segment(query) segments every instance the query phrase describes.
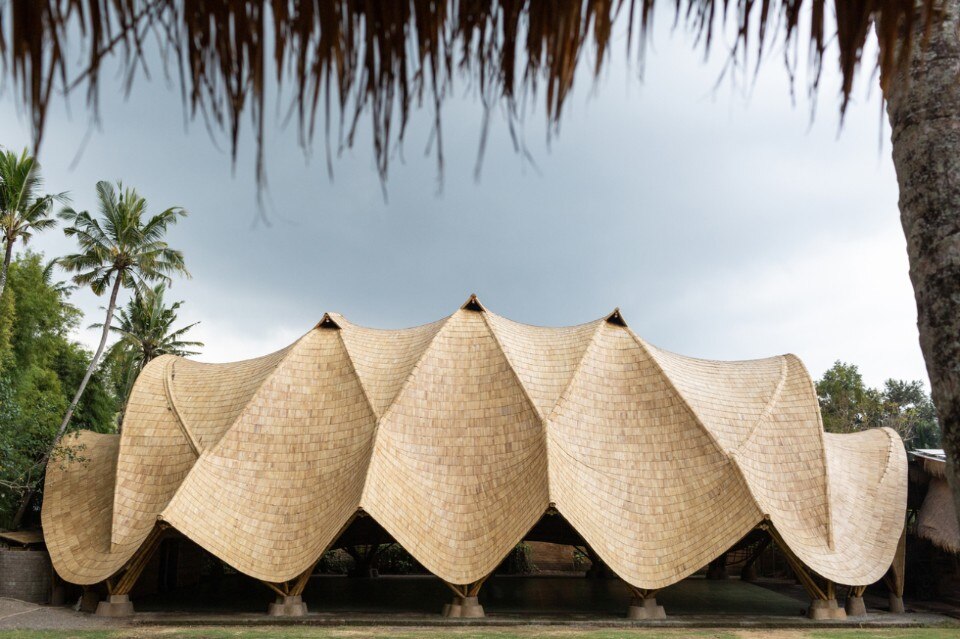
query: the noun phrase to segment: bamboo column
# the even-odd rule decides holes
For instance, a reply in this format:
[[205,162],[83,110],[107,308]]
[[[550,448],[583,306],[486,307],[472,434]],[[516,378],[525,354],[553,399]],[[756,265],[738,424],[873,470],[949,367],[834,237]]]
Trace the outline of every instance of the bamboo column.
[[99,601],[95,614],[99,616],[116,617],[123,617],[132,615],[134,611],[133,603],[129,600],[129,595],[144,570],[165,537],[165,528],[159,525],[154,527],[142,545],[127,563],[121,573],[105,580],[108,593],[107,601]]
[[905,527],[901,534],[893,561],[884,579],[889,591],[890,612],[896,614],[901,614],[905,612],[903,597],[905,578],[905,540],[906,531]]
[[808,617],[817,620],[837,620],[846,618],[846,610],[838,606],[836,595],[836,584],[829,580],[825,580],[825,587],[821,588],[815,576],[791,550],[779,535],[774,527],[770,525],[765,528],[775,542],[779,546],[792,570],[811,598],[811,603],[808,609]]
[[484,608],[479,604],[478,596],[481,588],[490,575],[490,574],[470,584],[453,584],[443,581],[454,594],[453,602],[444,605],[441,613],[443,617],[458,618],[479,618],[485,616]]
[[658,590],[645,589],[637,588],[628,584],[628,587],[633,595],[633,600],[628,609],[627,615],[628,619],[635,620],[646,620],[665,619],[666,615],[663,606],[657,604],[655,596]]
[[308,612],[307,606],[302,599],[302,594],[316,565],[321,560],[319,558],[292,581],[277,583],[262,581],[265,585],[277,594],[277,598],[275,602],[269,604],[267,616],[289,616],[293,617],[306,616]]

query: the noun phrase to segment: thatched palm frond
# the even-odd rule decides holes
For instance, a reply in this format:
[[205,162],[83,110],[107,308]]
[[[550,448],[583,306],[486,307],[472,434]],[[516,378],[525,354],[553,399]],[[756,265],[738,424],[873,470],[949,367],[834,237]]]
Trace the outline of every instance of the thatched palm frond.
[[[499,99],[516,116],[518,97],[542,87],[547,112],[553,123],[559,119],[584,49],[596,50],[595,73],[603,67],[616,20],[628,21],[629,42],[638,38],[642,55],[644,38],[651,27],[655,0],[582,0],[567,2],[529,2],[522,0],[385,0],[377,3],[354,0],[257,2],[238,0],[13,0],[0,4],[0,60],[32,116],[37,146],[42,136],[48,106],[55,89],[86,87],[90,106],[95,109],[100,68],[105,57],[116,54],[126,66],[128,82],[144,60],[144,41],[154,35],[179,68],[183,94],[191,109],[228,131],[235,154],[242,115],[251,115],[258,140],[258,172],[262,170],[261,156],[265,93],[268,73],[273,73],[279,85],[293,84],[293,104],[304,146],[314,137],[318,110],[323,114],[329,162],[332,114],[340,114],[340,144],[351,145],[362,115],[370,115],[379,172],[385,177],[391,142],[402,138],[411,109],[427,101],[435,111],[435,135],[440,136],[440,108],[456,71],[462,72],[489,104]],[[750,50],[761,52],[776,38],[790,45],[804,38],[811,43],[812,89],[816,89],[828,42],[836,41],[839,68],[843,77],[841,108],[846,106],[868,37],[876,24],[883,81],[888,83],[911,50],[912,26],[923,20],[929,27],[940,0],[669,0],[697,36],[697,42],[709,51],[716,29],[725,22],[736,24],[735,54]],[[76,75],[64,52],[80,48],[86,64]]]

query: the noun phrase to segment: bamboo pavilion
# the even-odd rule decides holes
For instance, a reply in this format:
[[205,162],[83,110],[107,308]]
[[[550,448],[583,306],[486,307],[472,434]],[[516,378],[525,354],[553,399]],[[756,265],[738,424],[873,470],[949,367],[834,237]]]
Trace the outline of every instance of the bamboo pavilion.
[[154,359],[133,387],[120,436],[78,432],[68,443],[83,446],[84,463],[49,464],[41,522],[51,558],[59,577],[73,584],[106,583],[110,598],[100,604],[100,614],[127,614],[134,610],[128,594],[165,535],[181,534],[238,571],[264,582],[278,595],[271,614],[300,615],[307,611],[300,597],[317,562],[358,518],[371,518],[455,593],[443,614],[468,617],[484,615],[477,598],[485,579],[547,513],[559,514],[635,594],[630,618],[661,618],[655,592],[696,572],[759,527],[773,537],[812,599],[811,617],[840,618],[835,587],[848,586],[847,613],[861,613],[863,588],[886,577],[895,601],[902,593],[903,532],[907,492],[907,458],[899,435],[887,428],[840,435],[823,431],[815,388],[802,362],[792,354],[751,361],[719,362],[683,357],[654,347],[632,332],[619,312],[577,327],[543,328],[516,323],[490,312],[473,295],[458,311],[438,322],[404,330],[379,330],[358,326],[332,312],[292,345],[265,357],[229,364],[204,364],[169,355]]

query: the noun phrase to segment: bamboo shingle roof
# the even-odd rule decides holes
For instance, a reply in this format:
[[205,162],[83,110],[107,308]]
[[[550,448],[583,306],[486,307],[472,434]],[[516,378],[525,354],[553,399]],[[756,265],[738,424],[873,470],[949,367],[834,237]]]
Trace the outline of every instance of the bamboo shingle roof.
[[134,385],[121,436],[81,432],[72,438],[88,462],[49,466],[42,521],[53,565],[67,582],[96,583],[120,570],[161,519],[239,571],[268,582],[285,582],[307,571],[361,510],[370,515],[430,571],[452,584],[474,583],[490,573],[551,506],[561,513],[616,574],[637,588],[660,588],[684,578],[724,552],[758,524],[769,522],[797,557],[823,577],[842,584],[865,585],[880,579],[892,562],[903,525],[907,491],[906,455],[899,437],[889,428],[844,435],[824,434],[814,387],[802,363],[792,354],[740,363],[698,360],[663,351],[638,338],[618,313],[575,327],[546,328],[523,325],[491,313],[474,298],[444,320],[411,329],[383,330],[360,327],[332,313],[290,347],[261,358],[232,364],[202,364],[167,355],[150,362]]

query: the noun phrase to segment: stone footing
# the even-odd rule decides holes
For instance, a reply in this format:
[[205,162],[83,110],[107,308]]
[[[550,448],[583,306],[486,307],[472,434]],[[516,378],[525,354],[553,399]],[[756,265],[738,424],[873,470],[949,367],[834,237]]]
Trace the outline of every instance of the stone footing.
[[104,601],[100,601],[97,606],[95,615],[99,616],[112,617],[120,617],[131,616],[134,612],[134,607],[128,595],[111,595]]
[[903,614],[905,611],[904,605],[902,597],[891,593],[889,597],[890,612],[896,614]]
[[645,599],[635,598],[628,609],[627,615],[628,619],[635,620],[648,620],[665,619],[666,615],[663,606],[657,605],[655,598],[649,598]]
[[848,596],[845,603],[845,609],[847,617],[866,616],[866,610],[863,598],[862,597]]
[[836,599],[830,599],[826,600],[820,599],[814,599],[809,607],[807,616],[811,619],[818,620],[838,620],[847,618],[846,611],[838,606]]
[[307,613],[307,605],[302,601],[302,596],[278,596],[277,601],[269,605],[267,614],[270,616],[305,616]]
[[445,604],[441,613],[443,617],[456,618],[478,618],[485,617],[485,613],[483,607],[479,604],[478,597],[455,597],[452,603]]

